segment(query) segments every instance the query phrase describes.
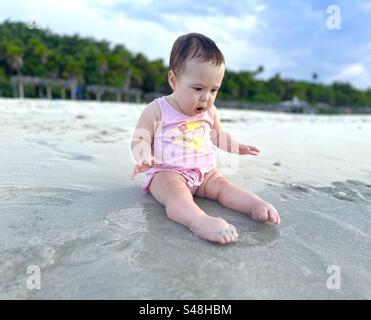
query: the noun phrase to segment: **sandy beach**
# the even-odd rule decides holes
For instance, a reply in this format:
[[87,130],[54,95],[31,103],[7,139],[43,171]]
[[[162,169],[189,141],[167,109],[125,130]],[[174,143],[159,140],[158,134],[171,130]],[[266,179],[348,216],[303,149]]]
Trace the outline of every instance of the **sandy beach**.
[[[133,164],[130,152],[130,139],[138,117],[145,106],[125,103],[0,99],[0,299],[371,299],[371,116],[355,115],[329,116],[303,115],[220,109],[223,126],[244,143],[256,146],[262,151],[258,157],[232,155],[220,152],[217,159],[220,170],[233,182],[256,193],[274,205],[280,213],[282,221],[280,226],[258,223],[239,213],[224,208],[212,201],[195,198],[200,207],[211,215],[222,217],[236,226],[240,236],[237,243],[225,247],[200,239],[184,227],[168,220],[163,207],[149,194],[142,193],[140,187],[144,179],[143,174],[134,182],[130,180]],[[28,288],[28,266],[38,266],[41,272],[40,289]],[[337,270],[336,286],[329,285],[329,277],[335,276],[330,270]]]

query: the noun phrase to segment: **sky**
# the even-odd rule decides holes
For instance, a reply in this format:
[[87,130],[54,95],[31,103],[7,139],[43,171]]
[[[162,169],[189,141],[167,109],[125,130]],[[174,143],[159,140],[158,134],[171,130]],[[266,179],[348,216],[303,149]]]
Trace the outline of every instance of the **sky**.
[[307,1],[298,0],[138,0],[2,0],[0,4],[0,23],[7,19],[11,21],[21,21],[42,28],[47,28],[56,34],[88,36],[100,40],[106,40],[113,44],[124,44],[126,48],[135,53],[141,52],[151,60],[161,58],[167,66],[172,44],[178,36],[190,32],[202,33],[213,39],[224,54],[227,68],[234,71],[247,70],[254,70],[260,65],[264,65],[264,72],[259,76],[263,79],[267,79],[279,73],[282,78],[311,81],[313,72],[318,75],[317,82],[328,84],[337,81],[348,82],[358,89],[371,88],[371,1],[361,0],[334,0],[330,1],[318,0]]

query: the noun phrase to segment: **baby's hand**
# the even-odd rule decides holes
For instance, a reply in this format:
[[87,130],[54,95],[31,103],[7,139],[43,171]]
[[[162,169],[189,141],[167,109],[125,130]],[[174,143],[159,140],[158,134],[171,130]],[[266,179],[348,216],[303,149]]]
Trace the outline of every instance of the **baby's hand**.
[[132,178],[130,179],[134,180],[141,172],[145,172],[154,165],[157,164],[158,164],[162,163],[152,156],[150,160],[149,161],[143,160],[144,161],[139,161],[135,166],[133,171]]
[[239,154],[242,155],[252,155],[257,156],[259,154],[260,150],[257,148],[253,146],[251,146],[240,144],[239,147]]

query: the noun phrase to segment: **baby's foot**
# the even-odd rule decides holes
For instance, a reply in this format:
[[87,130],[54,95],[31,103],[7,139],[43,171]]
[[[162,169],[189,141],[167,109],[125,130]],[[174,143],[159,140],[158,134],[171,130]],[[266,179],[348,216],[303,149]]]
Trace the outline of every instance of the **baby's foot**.
[[253,203],[251,207],[249,215],[251,216],[251,218],[257,221],[261,222],[265,222],[270,221],[275,224],[280,224],[281,220],[279,215],[276,209],[269,203],[264,201],[259,198],[255,198]]
[[237,231],[233,225],[227,223],[224,219],[220,218],[211,217],[211,216],[206,215],[201,217],[196,221],[192,222],[190,229],[196,234],[202,238],[208,240],[221,243],[221,244],[225,244],[237,241],[238,237]]

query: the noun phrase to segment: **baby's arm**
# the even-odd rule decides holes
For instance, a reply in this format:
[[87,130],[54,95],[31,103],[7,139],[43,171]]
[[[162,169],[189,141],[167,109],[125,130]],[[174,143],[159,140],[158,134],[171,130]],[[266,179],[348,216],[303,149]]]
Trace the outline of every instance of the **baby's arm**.
[[219,115],[218,111],[215,106],[213,106],[214,116],[214,122],[211,134],[211,138],[214,145],[215,145],[222,150],[231,153],[235,153],[243,155],[257,155],[260,151],[259,149],[253,146],[250,146],[239,143],[231,134],[223,129],[221,124]]
[[141,172],[145,172],[154,164],[160,163],[153,157],[152,150],[152,145],[154,134],[156,130],[158,119],[159,111],[155,108],[158,108],[156,102],[152,102],[145,108],[141,114],[136,127],[132,138],[131,147],[131,151],[136,163],[133,173],[132,178],[133,179]]

